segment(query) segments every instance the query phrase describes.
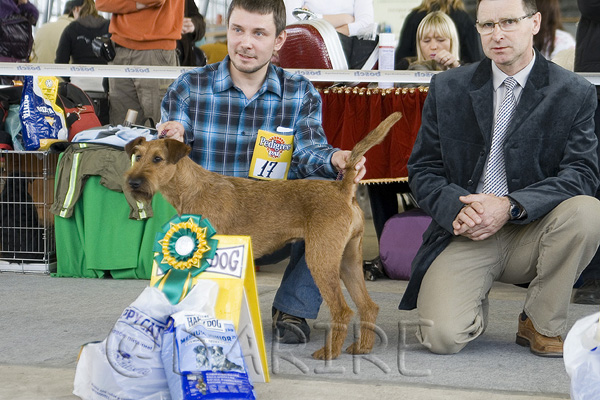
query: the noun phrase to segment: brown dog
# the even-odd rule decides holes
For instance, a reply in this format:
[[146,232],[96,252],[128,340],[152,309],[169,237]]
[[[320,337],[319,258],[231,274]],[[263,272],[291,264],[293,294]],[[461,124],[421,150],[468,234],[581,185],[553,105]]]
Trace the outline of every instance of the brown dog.
[[143,138],[137,138],[126,145],[125,150],[130,156],[134,155],[136,162],[126,174],[127,188],[135,199],[150,201],[157,191],[181,214],[198,214],[208,219],[219,234],[251,236],[254,256],[258,258],[277,250],[289,242],[304,239],[306,261],[314,280],[330,310],[333,322],[324,347],[313,354],[316,359],[332,359],[340,355],[352,313],[345,300],[341,288],[340,277],[344,283],[358,309],[361,321],[360,338],[346,350],[352,354],[364,354],[371,351],[375,339],[374,330],[378,307],[371,299],[366,289],[362,268],[362,242],[365,219],[355,197],[355,166],[369,149],[382,141],[389,130],[402,116],[396,111],[353,148],[341,181],[308,180],[262,181],[225,176],[205,170],[189,158],[190,146],[172,139],[147,141]]

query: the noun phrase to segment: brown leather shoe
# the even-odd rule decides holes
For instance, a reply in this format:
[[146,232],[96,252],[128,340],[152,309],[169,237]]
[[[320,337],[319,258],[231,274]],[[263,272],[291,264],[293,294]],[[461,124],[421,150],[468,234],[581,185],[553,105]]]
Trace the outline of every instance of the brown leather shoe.
[[531,352],[536,355],[544,357],[563,357],[563,340],[560,336],[552,337],[545,336],[537,332],[531,321],[523,311],[519,318],[518,331],[516,335],[516,343],[522,346],[529,347]]

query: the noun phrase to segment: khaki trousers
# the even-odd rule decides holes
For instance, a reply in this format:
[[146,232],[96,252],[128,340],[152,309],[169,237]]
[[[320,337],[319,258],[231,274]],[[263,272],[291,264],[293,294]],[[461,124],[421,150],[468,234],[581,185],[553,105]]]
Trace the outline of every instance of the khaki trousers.
[[[128,108],[139,112],[136,123],[140,124],[145,123],[146,118],[150,117],[158,124],[160,117],[161,103],[169,85],[174,81],[171,79],[133,78],[109,78],[110,125],[123,124]],[[137,66],[178,66],[176,50],[134,50],[119,46],[115,46],[115,57],[111,64],[116,65],[131,65],[133,69]]]
[[593,257],[600,243],[600,201],[590,196],[577,196],[563,202],[543,218],[525,225],[507,224],[493,236],[483,241],[473,241],[462,236],[454,237],[446,249],[434,260],[424,277],[417,301],[419,320],[417,335],[419,341],[434,353],[447,354],[457,353],[468,343],[483,333],[487,325],[488,295],[494,281],[516,284],[530,283],[523,308],[538,332],[547,336],[557,336],[565,333],[567,313],[574,282]]

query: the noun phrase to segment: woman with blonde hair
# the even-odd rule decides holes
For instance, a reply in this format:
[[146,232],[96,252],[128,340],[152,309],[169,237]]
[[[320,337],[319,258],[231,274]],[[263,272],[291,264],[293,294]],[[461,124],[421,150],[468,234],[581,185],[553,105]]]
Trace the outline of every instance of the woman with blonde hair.
[[441,11],[437,11],[429,14],[422,20],[417,29],[417,62],[433,61],[437,70],[443,70],[460,66],[459,57],[460,59],[459,51],[460,47],[458,33],[455,24],[448,15]]
[[410,12],[405,19],[396,51],[396,66],[400,65],[402,59],[408,57],[413,57],[417,56],[417,28],[426,15],[435,11],[441,11],[448,15],[454,23],[458,36],[458,40],[460,47],[459,59],[464,63],[470,63],[478,61],[484,58],[478,33],[475,27],[475,23],[466,11],[463,0],[423,0],[421,4]]
[[396,69],[400,70],[413,69],[420,69],[440,71],[460,66],[459,56],[460,52],[460,47],[457,30],[455,25],[448,15],[440,11],[436,11],[426,15],[418,26],[416,42],[417,53],[417,57],[406,57],[398,61]]

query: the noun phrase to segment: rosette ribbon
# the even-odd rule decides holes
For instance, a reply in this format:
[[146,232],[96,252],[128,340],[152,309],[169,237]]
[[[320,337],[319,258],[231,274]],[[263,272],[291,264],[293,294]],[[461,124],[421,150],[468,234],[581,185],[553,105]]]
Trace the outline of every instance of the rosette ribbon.
[[176,304],[182,300],[192,288],[192,279],[210,266],[208,260],[213,258],[217,249],[218,240],[211,238],[216,232],[208,220],[199,215],[183,214],[185,215],[175,217],[165,224],[157,234],[153,248],[154,254],[154,260],[158,269],[162,270],[162,277],[153,285],[163,291],[172,304]]

